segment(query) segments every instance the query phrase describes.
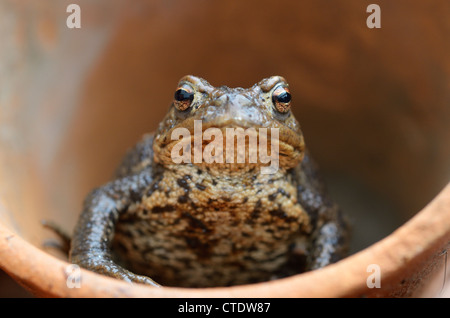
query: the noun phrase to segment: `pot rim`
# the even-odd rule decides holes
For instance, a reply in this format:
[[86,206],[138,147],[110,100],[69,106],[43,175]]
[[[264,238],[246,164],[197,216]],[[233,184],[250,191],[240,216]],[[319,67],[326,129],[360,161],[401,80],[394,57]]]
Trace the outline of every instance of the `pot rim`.
[[[267,282],[229,287],[197,288],[164,287],[158,288],[136,284],[132,284],[81,269],[81,288],[69,288],[66,283],[70,277],[66,270],[70,264],[51,255],[28,242],[0,223],[0,267],[27,289],[37,296],[54,297],[203,297],[250,297],[254,298],[267,297],[335,297],[410,296],[421,287],[437,268],[444,263],[439,258],[443,249],[448,248],[450,243],[450,183],[448,183],[432,201],[408,221],[388,236],[368,247],[336,263],[321,269]],[[366,283],[371,273],[368,268],[371,263],[379,266],[381,277],[381,288],[369,288]]]

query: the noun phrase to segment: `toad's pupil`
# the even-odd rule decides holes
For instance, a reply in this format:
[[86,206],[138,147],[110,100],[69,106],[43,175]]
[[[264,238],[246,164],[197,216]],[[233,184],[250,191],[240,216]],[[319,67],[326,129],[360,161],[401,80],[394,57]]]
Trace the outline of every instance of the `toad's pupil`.
[[176,101],[181,101],[179,102],[188,101],[192,101],[194,97],[194,95],[193,93],[188,91],[185,89],[179,88],[181,89],[176,90],[174,97]]
[[288,92],[285,91],[280,94],[276,96],[274,96],[275,101],[281,103],[286,103],[286,104],[290,102],[291,100],[291,94]]

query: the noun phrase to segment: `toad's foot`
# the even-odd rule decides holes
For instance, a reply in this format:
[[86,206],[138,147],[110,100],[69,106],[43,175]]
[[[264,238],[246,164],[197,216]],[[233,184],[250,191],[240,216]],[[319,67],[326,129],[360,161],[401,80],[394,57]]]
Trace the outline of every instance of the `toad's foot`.
[[140,275],[135,274],[124,268],[118,265],[108,258],[106,257],[104,258],[96,256],[86,259],[76,259],[75,263],[86,269],[111,277],[123,280],[130,283],[139,283],[149,285],[156,287],[160,287],[161,285],[157,283],[150,278],[146,276]]

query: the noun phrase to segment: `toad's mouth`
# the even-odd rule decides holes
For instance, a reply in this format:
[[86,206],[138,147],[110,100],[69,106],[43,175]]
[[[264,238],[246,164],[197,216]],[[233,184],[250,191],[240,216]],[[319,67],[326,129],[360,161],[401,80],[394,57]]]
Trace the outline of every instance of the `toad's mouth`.
[[231,166],[234,170],[238,167],[269,166],[274,167],[274,165],[286,168],[292,168],[299,164],[303,158],[305,146],[302,135],[294,132],[285,126],[273,127],[266,127],[238,125],[234,123],[203,123],[199,120],[195,120],[193,125],[172,128],[167,135],[156,135],[154,143],[154,157],[156,162],[167,165],[180,164],[211,165],[225,168]]

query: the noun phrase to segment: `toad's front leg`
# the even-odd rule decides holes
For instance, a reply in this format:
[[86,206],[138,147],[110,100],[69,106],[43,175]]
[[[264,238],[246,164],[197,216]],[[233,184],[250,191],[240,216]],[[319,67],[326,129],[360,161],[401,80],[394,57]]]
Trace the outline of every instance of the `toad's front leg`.
[[132,197],[137,194],[150,185],[152,179],[149,170],[144,170],[138,174],[125,177],[109,183],[102,187],[92,191],[85,201],[82,213],[75,228],[74,234],[71,242],[70,257],[71,262],[89,270],[102,274],[127,281],[147,284],[155,286],[160,286],[148,277],[132,273],[114,262],[111,256],[111,243],[114,236],[116,223],[121,212],[125,211],[127,207],[131,202]]
[[328,194],[323,181],[320,177],[319,169],[308,153],[306,153],[301,166],[294,170],[294,177],[298,182],[298,200],[308,213],[313,224],[314,229],[311,235],[311,243],[309,247],[307,264],[309,270],[318,269],[335,262],[341,259],[347,255],[350,239],[350,228],[349,223],[345,218],[339,208],[330,198]]
[[343,258],[348,253],[349,237],[349,231],[350,233],[348,222],[343,217],[338,207],[335,205],[329,207],[325,207],[326,211],[319,217],[323,218],[319,222],[318,226],[313,235],[313,243],[309,255],[310,259],[309,264],[309,270],[317,269],[336,262]]

